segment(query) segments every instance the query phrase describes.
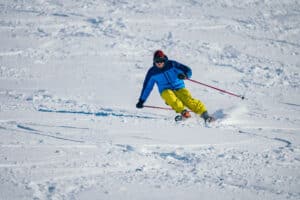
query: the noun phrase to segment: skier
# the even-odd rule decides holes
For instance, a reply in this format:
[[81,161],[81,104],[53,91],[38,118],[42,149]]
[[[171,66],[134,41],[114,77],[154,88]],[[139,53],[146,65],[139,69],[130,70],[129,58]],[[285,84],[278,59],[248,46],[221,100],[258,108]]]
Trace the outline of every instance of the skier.
[[158,50],[154,52],[153,62],[153,66],[149,69],[145,78],[143,86],[139,100],[135,107],[139,108],[143,108],[143,104],[147,99],[151,92],[153,88],[155,83],[157,84],[160,94],[165,103],[170,106],[176,113],[180,113],[180,115],[176,116],[174,120],[179,121],[191,117],[190,112],[184,107],[188,108],[197,114],[198,114],[203,118],[205,122],[210,122],[215,121],[213,117],[209,115],[205,106],[200,100],[193,98],[189,90],[185,88],[184,79],[192,77],[192,70],[188,67],[178,62],[171,60],[169,60],[162,50]]

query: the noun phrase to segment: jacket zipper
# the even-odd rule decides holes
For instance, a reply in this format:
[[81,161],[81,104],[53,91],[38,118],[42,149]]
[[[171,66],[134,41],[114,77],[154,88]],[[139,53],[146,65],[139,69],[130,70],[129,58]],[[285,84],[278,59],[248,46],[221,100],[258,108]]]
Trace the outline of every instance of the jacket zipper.
[[171,85],[172,89],[173,91],[174,89],[174,87],[169,78],[168,74],[165,72],[163,72],[164,75],[170,85]]

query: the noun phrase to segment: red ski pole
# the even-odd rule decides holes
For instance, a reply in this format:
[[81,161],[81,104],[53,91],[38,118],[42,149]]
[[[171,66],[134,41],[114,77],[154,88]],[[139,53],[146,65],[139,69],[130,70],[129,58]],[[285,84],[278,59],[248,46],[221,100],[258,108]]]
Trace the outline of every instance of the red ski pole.
[[191,79],[185,79],[195,83],[211,88],[227,94],[237,97],[241,98],[243,101],[245,98],[246,97],[239,95],[235,94],[222,89],[220,89],[216,87],[208,85],[204,83],[202,83],[198,81]]
[[142,107],[150,108],[159,109],[168,110],[172,110],[172,108],[163,107],[153,106],[145,105]]

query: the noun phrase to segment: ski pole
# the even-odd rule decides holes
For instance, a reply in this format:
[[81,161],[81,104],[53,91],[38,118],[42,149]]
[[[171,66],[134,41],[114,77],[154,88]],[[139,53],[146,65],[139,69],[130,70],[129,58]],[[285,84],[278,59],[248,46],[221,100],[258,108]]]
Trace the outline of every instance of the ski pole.
[[239,95],[235,94],[222,89],[220,89],[216,87],[208,85],[209,84],[202,83],[198,81],[191,79],[187,79],[189,78],[185,79],[195,83],[211,88],[227,94],[237,97],[241,98],[243,101],[245,98],[246,97]]
[[153,106],[145,105],[142,107],[150,108],[159,109],[168,110],[172,110],[172,108],[163,107]]
[[[149,108],[157,109],[168,110],[173,110],[173,109],[168,107],[164,107],[154,106],[144,105],[144,107]],[[194,111],[188,110],[189,112],[193,112]]]

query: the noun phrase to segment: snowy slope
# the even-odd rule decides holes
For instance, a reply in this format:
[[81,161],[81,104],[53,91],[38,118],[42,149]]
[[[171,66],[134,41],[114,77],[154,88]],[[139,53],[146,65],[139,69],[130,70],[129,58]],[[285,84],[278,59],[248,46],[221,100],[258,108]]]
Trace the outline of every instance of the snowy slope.
[[[0,1],[0,181],[0,199],[184,199],[300,199],[300,61],[300,3],[295,0],[278,1],[230,0],[215,1],[175,0],[134,1],[120,0],[80,0],[76,1],[38,0],[22,1]],[[194,115],[191,120],[178,124],[174,123],[175,112],[149,109],[136,110],[135,105],[139,96],[145,74],[152,63],[152,54],[157,49],[163,49],[169,57],[190,66],[193,70],[193,79],[247,96],[245,101],[190,82],[185,83],[194,96],[204,102],[211,113],[220,118],[209,127],[204,126],[202,119]],[[155,88],[147,101],[148,105],[166,107]]]

